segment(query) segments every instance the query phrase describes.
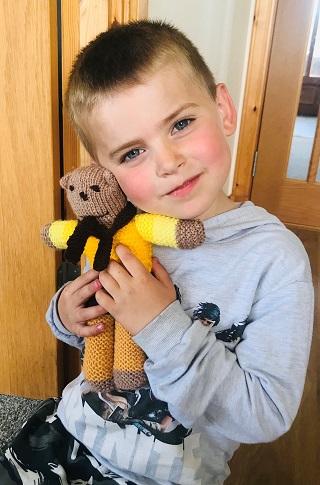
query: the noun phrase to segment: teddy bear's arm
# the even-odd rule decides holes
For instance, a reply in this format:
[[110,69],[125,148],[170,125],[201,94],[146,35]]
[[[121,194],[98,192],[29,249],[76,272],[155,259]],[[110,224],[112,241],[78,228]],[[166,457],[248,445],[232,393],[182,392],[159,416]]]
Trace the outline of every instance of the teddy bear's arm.
[[[62,250],[67,249],[67,243],[70,237],[74,232],[77,226],[79,221],[75,220],[59,220],[46,225],[41,228],[41,236],[46,245],[56,250]],[[90,236],[87,241],[83,254],[88,257],[90,263],[90,267],[93,268],[93,263],[98,246],[99,241],[97,238]]]
[[162,215],[154,214],[139,214],[135,216],[135,223],[138,231],[143,238],[149,242],[156,245],[173,247],[181,249],[192,249],[199,246],[204,242],[205,234],[203,223],[199,220],[188,220],[178,219]]
[[78,220],[58,220],[46,225],[41,228],[41,236],[46,245],[54,249],[58,250],[67,249],[67,242],[69,238],[73,233],[78,223]]

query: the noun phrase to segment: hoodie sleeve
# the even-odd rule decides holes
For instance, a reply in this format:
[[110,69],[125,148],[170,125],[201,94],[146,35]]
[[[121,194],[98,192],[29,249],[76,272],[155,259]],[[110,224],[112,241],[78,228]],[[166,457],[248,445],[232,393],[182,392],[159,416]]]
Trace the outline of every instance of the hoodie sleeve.
[[187,428],[192,428],[200,420],[224,436],[237,442],[250,443],[273,441],[289,429],[295,417],[301,400],[307,367],[312,333],[313,311],[313,290],[311,281],[294,281],[276,287],[254,302],[243,338],[233,350],[229,350],[222,341],[217,339],[213,330],[205,326],[199,320],[192,322],[177,300],[136,336],[135,341],[141,346],[148,356],[145,367],[153,391],[158,398],[168,403],[171,414]]
[[84,345],[84,339],[70,332],[65,328],[60,319],[57,309],[57,303],[59,298],[62,291],[66,285],[59,289],[52,299],[46,314],[46,319],[55,337],[64,342],[81,350],[83,349]]

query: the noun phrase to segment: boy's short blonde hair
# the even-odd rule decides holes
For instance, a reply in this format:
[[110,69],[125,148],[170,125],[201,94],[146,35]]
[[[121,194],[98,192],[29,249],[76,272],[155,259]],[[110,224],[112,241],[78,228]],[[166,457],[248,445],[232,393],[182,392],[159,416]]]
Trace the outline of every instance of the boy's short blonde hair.
[[65,106],[72,124],[75,130],[91,157],[96,158],[95,152],[87,122],[89,114],[98,101],[122,88],[139,84],[159,68],[170,63],[174,65],[179,65],[190,73],[193,81],[201,84],[209,93],[212,98],[216,99],[216,85],[213,75],[198,50],[188,38],[180,31],[168,23],[161,21],[155,21],[141,20],[122,25],[116,25],[99,35],[80,52],[76,59],[71,72],[65,97]]

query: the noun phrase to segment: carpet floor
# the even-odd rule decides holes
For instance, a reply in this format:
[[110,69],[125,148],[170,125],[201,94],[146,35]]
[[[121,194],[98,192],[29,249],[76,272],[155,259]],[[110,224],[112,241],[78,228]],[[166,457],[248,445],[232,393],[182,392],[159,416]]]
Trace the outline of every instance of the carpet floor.
[[0,450],[3,451],[6,446],[11,442],[36,407],[41,401],[32,399],[0,394]]

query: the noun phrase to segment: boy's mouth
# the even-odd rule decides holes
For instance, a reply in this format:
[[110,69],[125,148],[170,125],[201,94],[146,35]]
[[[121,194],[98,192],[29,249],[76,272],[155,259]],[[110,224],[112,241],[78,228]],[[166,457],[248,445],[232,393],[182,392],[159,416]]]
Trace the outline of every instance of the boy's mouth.
[[200,174],[187,180],[182,184],[166,194],[169,196],[176,197],[182,197],[189,194],[197,183],[201,175]]

